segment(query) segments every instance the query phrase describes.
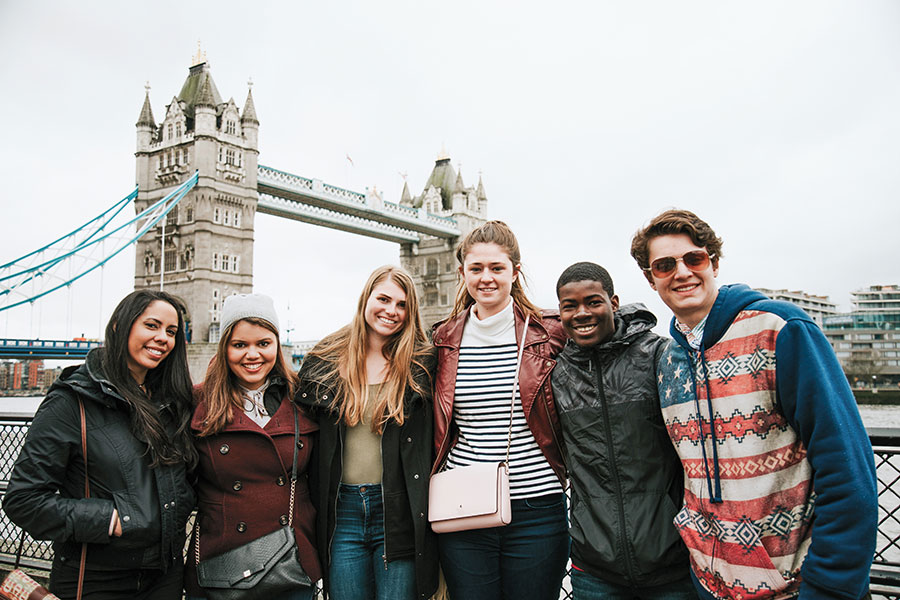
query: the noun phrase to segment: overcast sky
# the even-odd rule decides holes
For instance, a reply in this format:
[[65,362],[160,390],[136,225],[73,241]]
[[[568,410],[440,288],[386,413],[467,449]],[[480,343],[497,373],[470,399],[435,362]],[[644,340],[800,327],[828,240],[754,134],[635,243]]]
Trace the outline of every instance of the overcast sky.
[[[443,145],[469,186],[482,174],[490,217],[507,221],[519,237],[532,297],[540,306],[555,306],[554,281],[567,265],[585,259],[608,267],[622,302],[644,301],[664,323],[672,316],[645,282],[629,254],[630,236],[653,216],[669,207],[689,208],[708,221],[725,241],[719,281],[821,293],[849,310],[849,291],[873,284],[899,283],[900,167],[900,2],[886,1],[614,2],[381,1],[377,2],[20,2],[0,0],[0,192],[2,203],[0,262],[6,262],[68,231],[130,192],[134,184],[135,124],[148,80],[155,119],[179,91],[200,41],[220,93],[243,107],[251,77],[260,127],[260,163],[357,191],[374,186],[389,200],[398,201],[406,172],[412,194],[419,194]],[[399,263],[398,245],[259,214],[255,223],[254,291],[273,295],[294,340],[319,338],[348,321],[368,272],[383,263]],[[133,250],[106,268],[99,301],[100,278],[93,278],[67,298],[0,317],[0,335],[96,336],[118,299],[133,286]]]

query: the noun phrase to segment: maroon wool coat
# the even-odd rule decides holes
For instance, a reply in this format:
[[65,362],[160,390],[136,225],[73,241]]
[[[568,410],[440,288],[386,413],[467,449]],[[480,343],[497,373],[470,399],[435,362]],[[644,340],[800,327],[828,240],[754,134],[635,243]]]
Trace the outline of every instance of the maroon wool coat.
[[[200,528],[200,559],[210,558],[278,529],[287,522],[290,498],[290,479],[293,456],[294,423],[293,409],[295,405],[286,395],[264,430],[240,411],[235,411],[234,420],[216,435],[194,438],[200,458],[196,487]],[[315,547],[315,511],[310,499],[307,470],[317,425],[301,409],[299,421],[298,479],[296,485],[293,525],[301,564],[313,581],[320,579],[322,574]],[[192,595],[203,595],[197,582],[195,564],[195,536],[192,536],[185,572],[185,590]],[[191,426],[196,435],[206,418],[207,408],[200,385],[194,387],[196,406]]]

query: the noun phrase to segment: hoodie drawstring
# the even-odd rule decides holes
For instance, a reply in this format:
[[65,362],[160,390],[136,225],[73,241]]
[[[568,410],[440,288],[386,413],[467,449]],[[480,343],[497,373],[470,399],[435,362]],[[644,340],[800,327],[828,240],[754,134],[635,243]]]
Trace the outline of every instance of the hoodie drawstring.
[[703,374],[707,395],[707,407],[709,415],[710,433],[712,444],[713,474],[710,476],[709,463],[705,444],[706,436],[703,426],[703,419],[699,402],[699,396],[696,383],[697,376],[689,349],[681,348],[686,352],[691,373],[692,385],[698,422],[700,429],[700,439],[708,490],[711,503],[722,503],[720,475],[717,452],[717,440],[715,432],[713,408],[711,401],[711,391],[709,385],[708,366],[706,362],[704,348],[702,347],[696,351],[699,355],[703,370]]

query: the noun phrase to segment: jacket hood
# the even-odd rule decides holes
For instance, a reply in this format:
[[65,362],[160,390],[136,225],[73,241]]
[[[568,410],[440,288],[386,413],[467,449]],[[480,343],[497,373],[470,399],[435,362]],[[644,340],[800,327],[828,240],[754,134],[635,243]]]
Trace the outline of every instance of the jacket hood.
[[114,406],[116,400],[125,401],[104,373],[102,366],[102,348],[94,348],[88,354],[84,364],[65,368],[60,376],[50,387],[48,394],[56,390],[68,390],[106,406]]
[[605,352],[629,345],[638,336],[652,329],[657,323],[656,316],[641,303],[632,303],[620,307],[614,315],[615,323],[615,330],[610,340],[589,348],[582,348],[569,338],[562,352],[566,356],[575,358],[588,356],[595,352]]
[[[745,284],[727,284],[719,288],[717,297],[707,319],[703,334],[702,347],[708,348],[716,344],[731,325],[738,313],[754,302],[769,299],[765,295],[752,289]],[[683,347],[689,347],[683,334],[676,328],[674,316],[670,323],[670,335]]]

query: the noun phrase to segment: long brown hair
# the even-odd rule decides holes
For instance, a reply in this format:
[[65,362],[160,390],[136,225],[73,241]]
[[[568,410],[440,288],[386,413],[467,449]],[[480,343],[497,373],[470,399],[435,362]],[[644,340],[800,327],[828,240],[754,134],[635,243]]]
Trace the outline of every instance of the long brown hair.
[[[498,245],[507,255],[512,264],[513,268],[518,275],[511,285],[511,295],[516,305],[526,314],[537,320],[541,318],[541,310],[527,298],[524,290],[525,278],[521,268],[521,259],[519,247],[516,237],[505,222],[494,220],[485,223],[468,234],[457,246],[456,257],[461,269],[465,266],[465,257],[474,245],[480,243],[492,243]],[[467,289],[464,276],[460,273],[454,305],[450,317],[454,317],[468,309],[475,301],[469,293]]]
[[365,319],[366,304],[375,287],[383,281],[389,280],[398,285],[406,295],[406,320],[401,330],[386,341],[381,352],[388,363],[388,374],[382,385],[374,406],[372,432],[381,433],[390,420],[402,425],[405,420],[403,400],[408,387],[423,395],[428,393],[413,375],[413,364],[427,372],[425,361],[432,351],[422,325],[415,286],[408,272],[396,266],[387,265],[378,268],[370,275],[360,295],[356,312],[350,324],[323,339],[308,355],[324,360],[324,371],[316,377],[322,381],[331,382],[337,389],[332,405],[346,425],[353,426],[362,422],[367,398],[366,360],[369,334]]
[[298,384],[297,375],[287,364],[282,351],[277,328],[267,320],[257,317],[249,317],[239,320],[228,326],[220,338],[216,354],[208,368],[202,388],[207,408],[207,417],[198,435],[202,437],[218,433],[229,423],[233,422],[235,410],[243,410],[243,402],[236,376],[232,373],[227,361],[227,351],[235,326],[242,321],[262,327],[274,333],[278,350],[273,368],[269,375],[270,379],[274,375],[283,377],[287,383],[286,398],[293,398]]
[[[114,310],[106,327],[104,345],[99,351],[103,373],[132,408],[131,423],[133,432],[137,438],[146,444],[151,460],[150,466],[184,463],[191,469],[198,461],[190,430],[191,410],[191,382],[187,360],[184,317],[185,305],[179,298],[163,291],[153,290],[137,290],[124,297]],[[127,361],[130,332],[134,323],[153,301],[162,301],[172,306],[177,314],[178,326],[173,349],[157,367],[147,371],[144,383],[151,396],[145,394],[129,371]],[[169,434],[156,401],[165,402],[174,422],[174,431]]]

